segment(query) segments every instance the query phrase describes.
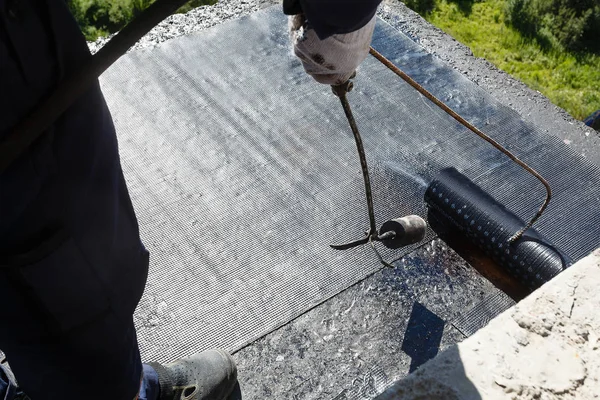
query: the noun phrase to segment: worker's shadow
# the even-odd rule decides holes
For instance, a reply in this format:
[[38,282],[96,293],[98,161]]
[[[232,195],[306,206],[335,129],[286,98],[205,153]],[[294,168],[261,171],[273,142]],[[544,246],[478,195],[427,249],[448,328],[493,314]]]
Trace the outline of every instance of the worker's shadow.
[[[417,301],[413,306],[404,337],[402,346],[402,350],[411,357],[411,362],[409,373],[413,372],[423,364],[434,357],[438,354],[445,327],[445,321]],[[460,398],[467,398],[471,400],[482,400],[481,396],[476,388],[465,374],[459,351],[455,345],[444,351],[444,358],[452,361],[449,367],[453,369],[453,379],[457,379],[461,381],[455,383],[461,386],[461,394]],[[430,382],[437,387],[432,387],[432,393],[436,391],[440,397],[431,397],[430,400],[449,400],[458,399],[452,390],[445,387],[445,383],[441,382]],[[445,389],[449,389],[445,396]],[[403,382],[399,382],[400,387]],[[388,399],[384,395],[383,399]]]
[[433,358],[437,355],[441,342],[445,325],[445,321],[418,302],[414,302],[413,306],[404,337],[402,345],[402,349],[407,355],[411,357],[411,363],[409,373],[417,369],[420,365]]

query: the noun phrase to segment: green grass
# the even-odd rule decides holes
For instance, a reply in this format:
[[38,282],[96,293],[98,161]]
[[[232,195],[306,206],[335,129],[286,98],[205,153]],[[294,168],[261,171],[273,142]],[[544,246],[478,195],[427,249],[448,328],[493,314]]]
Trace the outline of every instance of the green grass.
[[516,77],[533,89],[540,91],[554,103],[568,112],[574,117],[581,120],[600,108],[600,54],[574,54],[565,52],[558,48],[544,48],[534,40],[525,38],[504,23],[504,0],[487,0],[472,3],[467,0],[452,2],[445,0],[438,0],[436,8],[424,16],[428,21],[447,32],[461,42],[470,47],[475,56],[485,58],[501,69]]
[[[152,4],[155,0],[68,0],[68,4],[70,9],[78,23],[87,41],[94,41],[100,37],[107,36],[120,30],[131,21],[145,9]],[[177,13],[184,13],[202,5],[210,5],[215,4],[218,0],[189,0],[187,3],[177,10]]]

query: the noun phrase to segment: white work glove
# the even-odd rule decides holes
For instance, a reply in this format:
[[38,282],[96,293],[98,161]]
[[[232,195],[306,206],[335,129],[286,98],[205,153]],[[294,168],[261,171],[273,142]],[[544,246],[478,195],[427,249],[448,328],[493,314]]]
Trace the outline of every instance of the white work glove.
[[301,60],[305,71],[309,74],[319,83],[333,85],[339,85],[349,80],[355,72],[357,68],[368,55],[376,20],[375,16],[362,28],[350,33],[333,35],[321,41],[315,32],[306,22],[304,15],[300,14],[289,17],[290,38],[292,43],[295,55]]

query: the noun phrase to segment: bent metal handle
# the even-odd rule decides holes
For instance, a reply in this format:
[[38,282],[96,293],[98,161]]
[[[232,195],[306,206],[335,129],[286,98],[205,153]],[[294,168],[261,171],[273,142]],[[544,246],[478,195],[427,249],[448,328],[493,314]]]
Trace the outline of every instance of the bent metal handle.
[[369,53],[389,69],[419,92],[444,111],[468,129],[489,143],[529,173],[538,179],[543,185],[546,191],[546,195],[545,199],[537,212],[524,226],[519,228],[513,235],[508,238],[508,242],[512,243],[518,240],[527,230],[531,228],[534,224],[541,216],[551,200],[552,192],[550,185],[539,173],[517,157],[511,152],[469,122],[436,97],[430,92],[401,70],[385,57],[381,54],[371,47]]

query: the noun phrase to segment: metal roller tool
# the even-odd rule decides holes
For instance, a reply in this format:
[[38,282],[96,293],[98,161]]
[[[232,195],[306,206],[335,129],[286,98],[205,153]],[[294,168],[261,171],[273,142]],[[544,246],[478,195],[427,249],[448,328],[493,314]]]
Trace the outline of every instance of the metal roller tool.
[[[430,217],[458,229],[469,240],[480,247],[495,261],[524,284],[534,289],[546,282],[570,265],[571,261],[561,253],[550,243],[531,228],[547,207],[552,195],[550,185],[540,174],[493,139],[466,120],[379,53],[371,47],[370,54],[395,74],[468,129],[493,146],[540,181],[546,190],[546,197],[536,214],[526,223],[518,218],[466,177],[455,170],[449,169],[442,170],[438,176],[429,186],[425,195],[425,201],[429,207]],[[343,84],[332,86],[333,93],[339,97],[345,113],[354,135],[363,174],[370,224],[364,238],[343,245],[331,245],[333,249],[342,250],[348,249],[371,242],[379,241],[389,248],[395,249],[422,241],[426,232],[426,223],[421,217],[413,215],[387,221],[378,230],[376,226],[369,175],[363,144],[346,95],[354,87],[350,80]],[[390,266],[377,252],[380,261],[386,266]]]
[[420,242],[425,237],[426,231],[426,223],[423,218],[417,215],[411,215],[387,221],[378,230],[377,228],[374,213],[373,201],[367,162],[361,137],[350,107],[347,97],[347,93],[353,89],[353,83],[349,80],[341,85],[336,85],[332,86],[332,90],[335,95],[339,97],[346,116],[353,132],[362,169],[370,225],[364,238],[344,244],[336,245],[330,245],[333,249],[340,250],[344,250],[352,248],[375,241],[381,241],[387,248],[396,249],[408,245]]

